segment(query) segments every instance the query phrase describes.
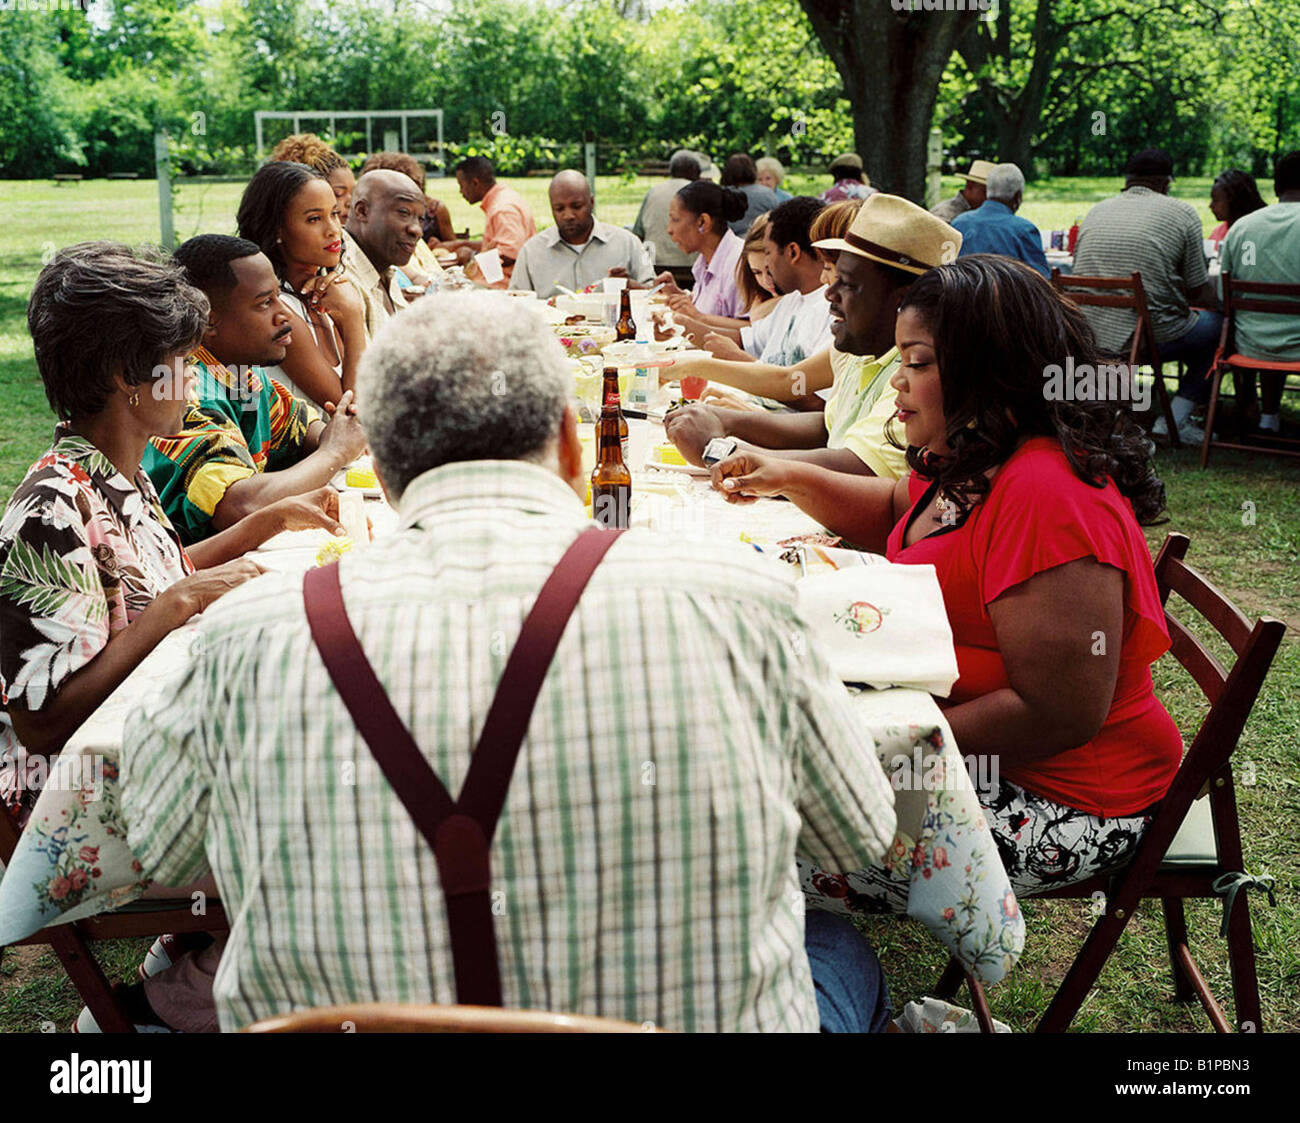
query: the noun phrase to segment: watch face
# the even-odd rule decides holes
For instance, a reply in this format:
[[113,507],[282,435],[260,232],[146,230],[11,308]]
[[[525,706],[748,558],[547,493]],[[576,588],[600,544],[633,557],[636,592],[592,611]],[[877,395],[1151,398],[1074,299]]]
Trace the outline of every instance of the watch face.
[[725,459],[733,454],[738,446],[735,440],[730,438],[712,438],[706,445],[702,454],[702,459],[705,464],[711,465]]

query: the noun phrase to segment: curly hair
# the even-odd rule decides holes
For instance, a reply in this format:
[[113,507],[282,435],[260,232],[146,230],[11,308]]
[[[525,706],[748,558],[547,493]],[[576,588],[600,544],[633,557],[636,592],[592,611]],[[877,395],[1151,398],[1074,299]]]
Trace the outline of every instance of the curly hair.
[[[1139,524],[1161,522],[1165,507],[1165,487],[1153,469],[1150,441],[1121,401],[1055,400],[1044,391],[1050,370],[1072,356],[1076,367],[1099,362],[1093,333],[1079,308],[1031,267],[1001,255],[975,254],[927,271],[905,291],[898,312],[910,308],[933,334],[950,455],[942,457],[912,446],[907,449],[907,461],[912,470],[937,481],[943,494],[954,501],[961,520],[989,493],[988,470],[1004,463],[1026,437],[1043,436],[1057,438],[1076,476],[1099,489],[1110,478],[1130,501]],[[900,449],[892,421],[887,429],[888,439]]]
[[124,244],[101,241],[75,244],[58,251],[38,276],[28,303],[27,318],[38,370],[50,405],[60,419],[99,414],[115,391],[114,378],[119,374],[129,386],[141,386],[158,376],[157,369],[169,355],[191,348],[202,338],[210,310],[207,296],[187,282],[183,269],[154,248],[136,251]]
[[426,185],[426,171],[419,161],[405,153],[384,151],[370,155],[363,164],[358,174],[358,178],[373,170],[392,170],[405,174],[414,181],[423,193]]
[[272,162],[289,162],[305,164],[327,177],[336,169],[349,166],[347,160],[314,133],[290,134],[277,144],[270,157]]

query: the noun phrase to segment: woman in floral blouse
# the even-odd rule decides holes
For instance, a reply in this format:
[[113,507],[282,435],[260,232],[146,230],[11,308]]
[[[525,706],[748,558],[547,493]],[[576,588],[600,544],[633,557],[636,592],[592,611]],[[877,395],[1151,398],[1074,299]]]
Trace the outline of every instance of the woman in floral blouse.
[[328,489],[269,506],[186,553],[160,506],[155,490],[139,464],[150,436],[178,431],[187,396],[186,357],[202,335],[208,316],[208,299],[184,281],[179,267],[139,257],[124,245],[92,241],[64,249],[42,270],[29,301],[28,318],[37,364],[50,404],[60,419],[52,448],[35,463],[11,498],[0,523],[0,758],[0,797],[25,822],[50,757],[163,638],[225,592],[261,572],[254,562],[237,558],[281,530],[323,525],[336,529],[337,495]]

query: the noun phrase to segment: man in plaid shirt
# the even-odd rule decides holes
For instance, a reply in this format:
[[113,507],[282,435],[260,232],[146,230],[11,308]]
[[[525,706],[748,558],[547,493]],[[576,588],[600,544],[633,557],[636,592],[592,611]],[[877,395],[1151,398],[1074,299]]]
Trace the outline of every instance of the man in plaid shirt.
[[[684,1031],[883,1029],[888,1003],[871,948],[846,921],[815,912],[805,917],[795,854],[828,871],[851,871],[881,858],[895,831],[892,795],[869,738],[851,719],[846,694],[796,613],[794,585],[777,564],[737,545],[697,544],[635,528],[615,543],[582,595],[540,692],[491,847],[495,931],[505,1006],[600,1015]],[[361,1001],[454,1003],[456,994],[445,909],[434,856],[379,769],[334,689],[309,633],[299,576],[270,574],[229,595],[205,616],[193,657],[128,724],[122,762],[123,803],[132,847],[154,880],[183,885],[211,867],[233,927],[213,988],[223,1029],[294,1009]],[[536,311],[505,296],[477,291],[417,304],[387,326],[366,352],[357,386],[376,467],[401,519],[397,533],[344,556],[339,574],[348,616],[395,709],[450,792],[458,792],[503,667],[540,586],[573,539],[590,525],[568,370],[558,345]]]

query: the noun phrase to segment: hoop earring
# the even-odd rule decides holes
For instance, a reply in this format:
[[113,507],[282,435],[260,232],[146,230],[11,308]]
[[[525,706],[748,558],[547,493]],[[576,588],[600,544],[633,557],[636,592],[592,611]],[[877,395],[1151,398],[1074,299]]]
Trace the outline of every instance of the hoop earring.
[[133,407],[139,406],[139,392],[137,391],[128,397],[129,404]]

